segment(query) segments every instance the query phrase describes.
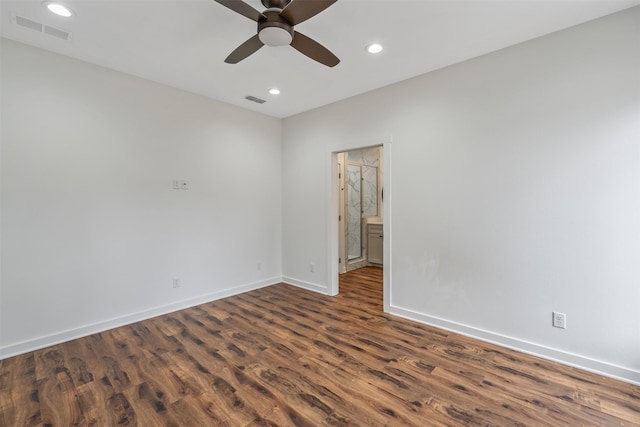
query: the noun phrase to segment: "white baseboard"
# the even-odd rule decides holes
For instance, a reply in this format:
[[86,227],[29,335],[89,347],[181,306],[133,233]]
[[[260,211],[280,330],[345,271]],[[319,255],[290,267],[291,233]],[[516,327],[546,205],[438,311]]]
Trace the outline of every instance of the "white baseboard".
[[169,304],[103,321],[33,339],[6,346],[0,348],[0,360],[14,356],[90,335],[96,333],[130,324],[158,316],[242,293],[283,282],[281,277],[276,277],[215,292],[179,301]]
[[470,337],[552,361],[623,381],[636,385],[640,385],[640,371],[635,370],[592,359],[587,357],[533,343],[450,321],[392,305],[389,310],[391,314]]
[[[25,341],[0,348],[0,360],[50,346],[147,319],[253,290],[282,282],[323,294],[328,294],[328,288],[289,277],[276,277],[180,301],[124,316]],[[543,358],[640,386],[640,372],[635,370],[600,361],[507,336],[427,315],[392,305],[390,309],[390,314],[436,327]]]
[[329,290],[326,286],[322,286],[285,276],[281,279],[285,283],[299,287],[316,292],[327,295],[329,295]]

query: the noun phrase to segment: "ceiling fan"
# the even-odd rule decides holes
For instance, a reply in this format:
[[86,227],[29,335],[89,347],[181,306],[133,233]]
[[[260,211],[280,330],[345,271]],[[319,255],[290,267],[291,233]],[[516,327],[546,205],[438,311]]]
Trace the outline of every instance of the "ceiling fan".
[[262,4],[267,8],[264,12],[260,12],[241,0],[214,0],[217,2],[257,23],[257,34],[250,38],[233,51],[225,60],[226,63],[235,64],[241,61],[257,51],[264,45],[273,46],[282,46],[289,45],[308,57],[329,67],[337,65],[340,61],[332,52],[314,40],[294,30],[294,26],[318,14],[338,0],[261,0]]

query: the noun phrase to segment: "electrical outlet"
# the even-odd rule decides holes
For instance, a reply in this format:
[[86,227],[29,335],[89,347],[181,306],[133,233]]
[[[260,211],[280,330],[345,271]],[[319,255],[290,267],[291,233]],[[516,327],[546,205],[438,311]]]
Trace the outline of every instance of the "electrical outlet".
[[174,277],[173,280],[173,288],[179,288],[181,285],[181,279],[178,277]]
[[566,314],[558,312],[553,312],[553,319],[552,323],[554,327],[565,329],[566,327]]
[[256,265],[257,270],[260,271],[262,267],[262,262],[260,261],[258,261]]
[[315,272],[315,265],[314,263],[310,263],[309,270],[310,268],[310,272]]
[[187,180],[181,180],[180,183],[180,188],[183,190],[188,190],[189,188],[189,184]]
[[179,190],[181,187],[181,181],[179,180],[173,180],[172,183],[172,188],[176,190]]

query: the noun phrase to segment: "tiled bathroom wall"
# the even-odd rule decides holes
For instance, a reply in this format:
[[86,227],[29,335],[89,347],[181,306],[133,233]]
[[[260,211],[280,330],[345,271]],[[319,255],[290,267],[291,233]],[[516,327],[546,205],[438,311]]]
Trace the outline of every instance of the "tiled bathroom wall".
[[347,245],[348,261],[362,257],[362,217],[378,216],[378,171],[380,163],[380,147],[356,150],[348,152],[347,161],[346,185],[347,189]]

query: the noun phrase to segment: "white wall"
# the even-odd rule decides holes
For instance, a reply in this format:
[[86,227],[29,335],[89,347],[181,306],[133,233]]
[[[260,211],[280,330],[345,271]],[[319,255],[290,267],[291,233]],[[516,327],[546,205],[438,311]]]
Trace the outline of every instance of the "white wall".
[[[393,313],[640,383],[640,114],[640,7],[613,15],[284,120],[283,133],[283,274],[289,282],[331,293],[332,231],[335,227],[326,207],[333,200],[330,180],[331,152],[382,143],[392,134],[391,188],[385,187],[385,204],[391,195],[389,231],[391,242],[390,308]],[[567,313],[567,330],[551,327],[551,311]],[[316,272],[309,272],[309,262],[316,263]]]
[[[1,171],[2,205],[1,213],[0,354],[5,356],[212,299],[281,281],[281,121],[137,78],[2,39],[2,98]],[[188,179],[190,190],[172,190],[172,179]],[[172,285],[173,276],[180,276],[183,285],[175,290]]]

